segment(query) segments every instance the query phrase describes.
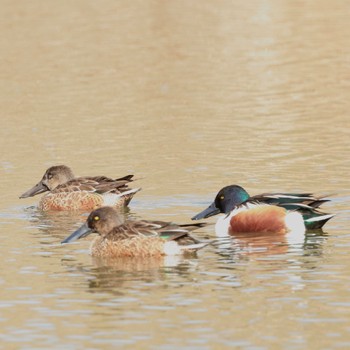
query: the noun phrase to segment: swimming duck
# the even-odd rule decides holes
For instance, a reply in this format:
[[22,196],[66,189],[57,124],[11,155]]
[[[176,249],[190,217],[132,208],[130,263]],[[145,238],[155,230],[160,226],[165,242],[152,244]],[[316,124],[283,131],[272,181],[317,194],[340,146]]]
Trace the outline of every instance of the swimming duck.
[[319,206],[330,200],[320,197],[316,197],[309,193],[266,193],[250,197],[245,189],[237,185],[231,185],[223,188],[217,194],[213,203],[207,208],[193,217],[192,220],[196,220],[212,216],[221,213],[226,214],[219,218],[214,229],[218,235],[223,235],[241,232],[261,232],[282,233],[290,231],[310,229],[321,229],[326,222],[335,215],[321,212],[318,210]]
[[144,220],[136,221],[126,220],[113,207],[105,206],[91,212],[85,224],[61,242],[68,243],[87,236],[93,232],[98,233],[97,238],[92,242],[90,250],[92,256],[99,257],[143,257],[171,255],[179,255],[188,252],[194,252],[208,244],[199,241],[190,236],[189,232],[207,225],[204,223],[178,225],[173,223],[160,221],[148,221]]
[[81,177],[75,177],[71,169],[65,165],[58,165],[48,168],[40,182],[20,196],[20,198],[25,198],[34,196],[41,193],[48,192],[41,199],[38,206],[41,210],[92,210],[105,205],[111,205],[117,207],[123,207],[128,205],[134,195],[141,188],[131,189],[127,185],[132,182],[133,175],[128,175],[117,179],[113,179],[103,176]]

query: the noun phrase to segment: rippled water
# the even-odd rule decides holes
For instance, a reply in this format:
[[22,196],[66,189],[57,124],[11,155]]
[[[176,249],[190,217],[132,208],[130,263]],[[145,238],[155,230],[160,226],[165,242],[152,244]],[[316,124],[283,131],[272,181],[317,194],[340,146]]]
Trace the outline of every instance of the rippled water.
[[[350,28],[349,23],[350,8],[345,2],[261,1],[177,2],[141,1],[131,3],[79,1],[48,4],[39,0],[28,3],[1,1],[0,42],[3,64],[0,68],[1,134],[0,182],[2,193],[0,200],[1,259],[4,267],[0,276],[0,348],[39,349],[94,349],[98,348],[207,349],[229,348],[258,349],[334,349],[350,347],[349,167],[350,85],[348,77]],[[220,188],[233,183],[243,185],[251,195],[269,191],[308,191],[331,195],[332,201],[324,205],[325,211],[338,214],[325,227],[324,232],[308,232],[305,236],[261,235],[215,239],[213,225],[197,231],[195,236],[216,240],[193,257],[139,260],[135,259],[96,260],[88,255],[89,239],[62,246],[59,242],[85,220],[86,213],[42,213],[36,207],[39,197],[19,201],[18,196],[37,182],[48,166],[61,163],[70,165],[78,175],[104,175],[114,177],[134,173],[143,190],[135,196],[126,215],[135,218],[169,220],[184,223],[210,203]]]

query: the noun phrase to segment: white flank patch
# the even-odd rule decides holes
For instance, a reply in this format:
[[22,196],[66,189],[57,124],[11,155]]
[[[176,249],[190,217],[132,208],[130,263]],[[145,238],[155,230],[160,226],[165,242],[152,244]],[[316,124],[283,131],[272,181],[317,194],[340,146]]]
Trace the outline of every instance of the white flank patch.
[[300,232],[304,233],[305,231],[305,227],[303,218],[301,214],[297,212],[293,211],[289,212],[288,212],[285,218],[285,222],[286,226],[290,232]]
[[215,231],[217,236],[219,237],[223,237],[228,236],[228,233],[230,224],[230,220],[233,215],[233,212],[232,212],[228,215],[220,216],[217,221],[215,227]]
[[104,205],[109,206],[114,206],[116,204],[120,197],[119,195],[112,193],[107,193],[103,195],[104,203]]
[[177,242],[173,241],[169,241],[169,242],[164,243],[163,250],[164,248],[164,254],[167,255],[177,255],[181,254],[181,249]]
[[110,193],[103,194],[104,204],[104,205],[109,206],[113,206],[117,203],[120,198],[126,195],[134,193],[139,191],[142,188],[138,188],[136,189],[132,189],[124,192],[120,194]]
[[303,244],[304,244],[305,238],[305,233],[306,229],[305,227],[303,218],[301,214],[297,212],[293,211],[287,213],[285,220],[286,225],[288,229],[288,231],[286,235],[286,239],[289,246],[299,246]]

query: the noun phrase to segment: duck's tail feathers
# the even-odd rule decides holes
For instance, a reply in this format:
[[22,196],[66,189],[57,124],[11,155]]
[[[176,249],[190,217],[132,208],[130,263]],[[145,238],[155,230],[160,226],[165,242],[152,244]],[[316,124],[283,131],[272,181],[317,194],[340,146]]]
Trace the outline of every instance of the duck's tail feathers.
[[129,205],[130,202],[135,194],[136,193],[142,189],[140,188],[134,188],[136,189],[131,189],[127,191],[121,193],[120,196],[125,198],[125,206]]
[[202,243],[197,243],[189,245],[180,246],[180,249],[184,252],[193,252],[198,251],[198,250],[203,248],[209,244],[211,242],[200,242]]
[[205,227],[209,225],[210,225],[210,223],[200,222],[198,223],[184,224],[180,224],[179,226],[187,231],[191,231],[195,230],[199,228]]
[[134,188],[136,189],[131,189],[123,192],[117,195],[121,197],[129,195],[134,194],[141,190],[141,188]]
[[318,208],[323,204],[330,201],[330,199],[318,199],[314,201],[311,201],[308,205],[313,208]]
[[131,182],[135,180],[134,178],[133,180],[134,175],[130,174],[116,179],[113,181],[126,181],[130,182],[129,181]]
[[321,229],[325,224],[325,223],[333,217],[336,215],[334,214],[323,214],[325,215],[321,215],[309,218],[305,220],[305,225],[307,229]]
[[188,245],[181,245],[177,243],[179,242],[173,241],[166,241],[164,245],[164,254],[167,255],[182,255],[186,253],[193,253],[204,247],[210,243],[205,242],[197,243],[196,243]]

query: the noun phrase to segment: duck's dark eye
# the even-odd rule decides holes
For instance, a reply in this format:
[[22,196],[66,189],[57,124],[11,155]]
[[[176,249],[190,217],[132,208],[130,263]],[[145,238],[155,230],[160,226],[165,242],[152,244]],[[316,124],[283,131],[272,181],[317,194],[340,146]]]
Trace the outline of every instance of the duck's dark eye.
[[47,175],[48,179],[52,179],[53,178],[53,174],[52,173],[48,173],[48,177]]

